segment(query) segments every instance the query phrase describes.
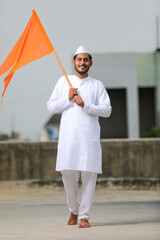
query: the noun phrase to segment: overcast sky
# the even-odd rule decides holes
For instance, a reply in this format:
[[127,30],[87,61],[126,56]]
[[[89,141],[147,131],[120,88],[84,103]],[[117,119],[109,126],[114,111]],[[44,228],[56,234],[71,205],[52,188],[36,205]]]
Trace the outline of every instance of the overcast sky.
[[[73,69],[71,63],[71,58],[77,47],[83,44],[88,48],[91,53],[107,53],[130,52],[153,52],[157,48],[156,35],[156,26],[155,21],[156,15],[160,15],[160,0],[83,0],[79,1],[71,0],[13,0],[0,0],[0,66],[22,33],[32,13],[31,10],[35,9],[48,35],[58,54],[65,69],[68,74],[73,73]],[[62,74],[53,54],[51,54],[18,70],[14,75],[5,94],[3,104],[0,105],[0,132],[4,132],[9,133],[14,130],[20,133],[23,138],[37,139],[38,137],[43,135],[43,126],[50,117],[46,109],[46,102],[50,96],[53,88],[58,79]],[[3,91],[3,80],[6,75],[0,76],[0,95]]]

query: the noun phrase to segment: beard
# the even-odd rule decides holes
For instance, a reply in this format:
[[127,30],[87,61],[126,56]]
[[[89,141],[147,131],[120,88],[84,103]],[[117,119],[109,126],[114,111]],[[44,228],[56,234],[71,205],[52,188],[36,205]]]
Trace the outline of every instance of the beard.
[[82,75],[86,74],[89,70],[90,67],[89,67],[84,70],[79,71],[76,67],[75,65],[75,69],[78,73]]

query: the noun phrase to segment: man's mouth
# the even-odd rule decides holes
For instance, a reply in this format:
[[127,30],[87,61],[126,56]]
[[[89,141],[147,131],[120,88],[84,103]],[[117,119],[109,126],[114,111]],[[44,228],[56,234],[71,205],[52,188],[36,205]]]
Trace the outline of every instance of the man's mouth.
[[85,65],[79,65],[79,67],[85,68],[87,66]]

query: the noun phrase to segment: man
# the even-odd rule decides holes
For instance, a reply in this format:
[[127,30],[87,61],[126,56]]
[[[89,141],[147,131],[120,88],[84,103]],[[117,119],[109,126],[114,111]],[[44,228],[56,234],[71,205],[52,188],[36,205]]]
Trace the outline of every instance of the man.
[[[65,190],[67,197],[67,203],[71,213],[67,225],[76,225],[79,217],[80,222],[79,228],[86,228],[90,227],[89,221],[90,215],[90,211],[92,206],[96,183],[97,175],[102,173],[102,161],[100,141],[100,135],[99,116],[104,117],[109,117],[111,113],[111,109],[110,100],[106,90],[101,82],[88,75],[88,71],[92,65],[92,57],[84,46],[80,46],[75,53],[72,63],[75,68],[75,75],[70,75],[68,76],[73,88],[69,88],[68,84],[64,76],[59,79],[47,104],[48,111],[53,114],[58,112],[62,112],[60,127],[56,168],[56,170],[61,172]],[[80,205],[78,201],[78,181],[81,174],[82,186],[82,196]]]

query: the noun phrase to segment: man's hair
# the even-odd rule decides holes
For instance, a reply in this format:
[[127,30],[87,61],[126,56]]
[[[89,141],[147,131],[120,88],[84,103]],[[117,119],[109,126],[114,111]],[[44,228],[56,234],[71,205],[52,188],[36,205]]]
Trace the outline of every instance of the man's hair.
[[[92,57],[89,53],[88,55],[90,62],[92,59]],[[77,55],[77,54],[72,58],[75,60]]]

